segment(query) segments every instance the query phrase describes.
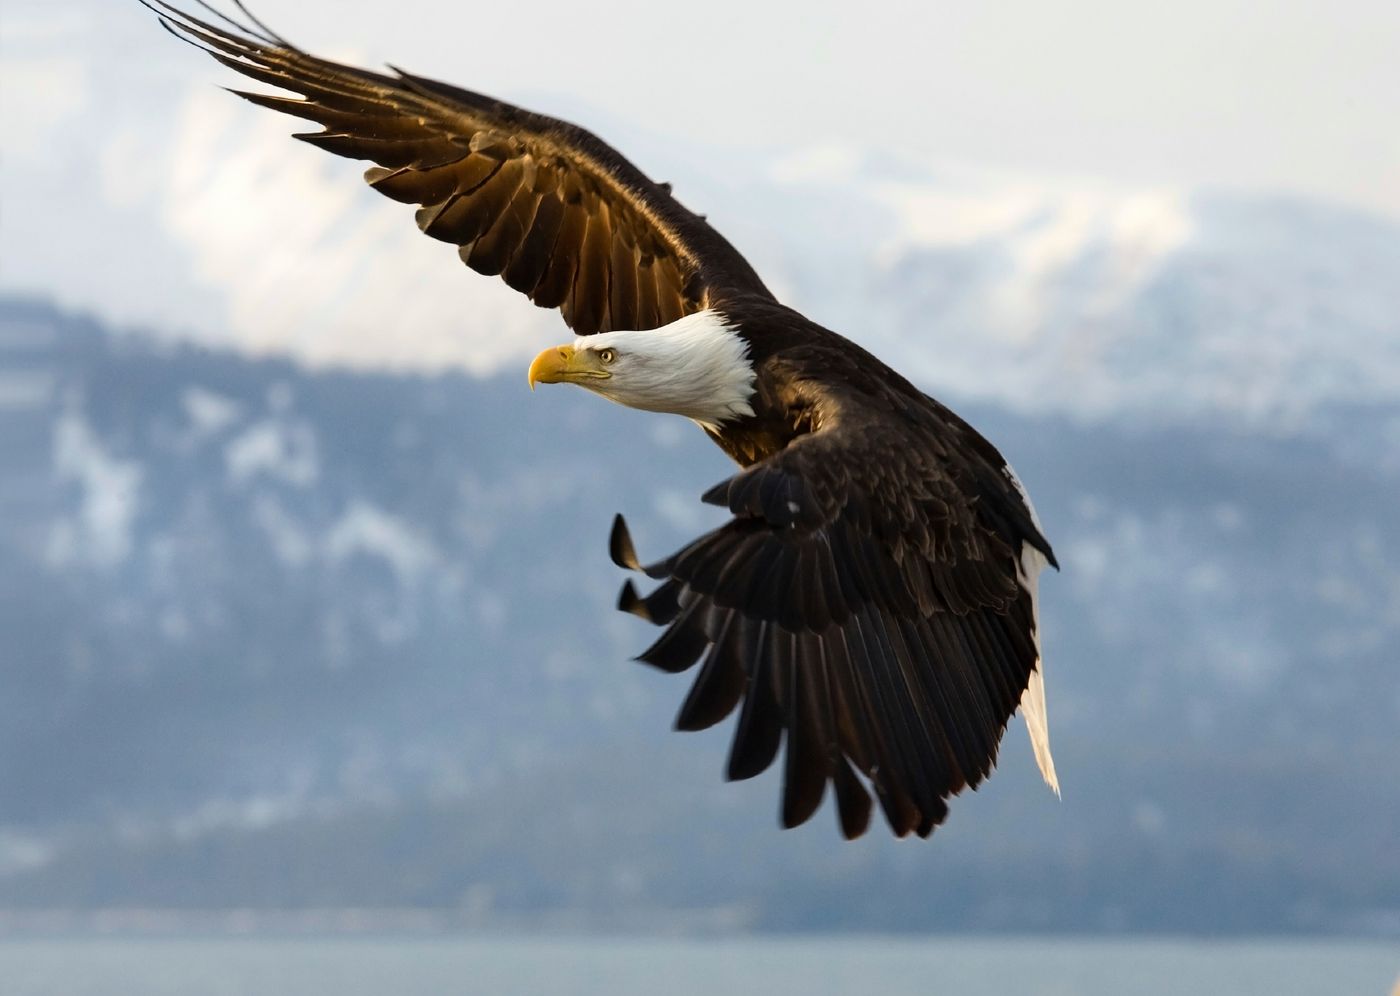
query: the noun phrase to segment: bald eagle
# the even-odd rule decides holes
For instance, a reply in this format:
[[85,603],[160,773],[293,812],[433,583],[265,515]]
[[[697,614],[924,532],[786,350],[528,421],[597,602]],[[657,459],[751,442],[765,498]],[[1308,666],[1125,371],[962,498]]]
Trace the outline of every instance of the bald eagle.
[[615,563],[657,582],[644,596],[627,580],[618,607],[663,629],[638,659],[669,673],[700,667],[674,723],[679,730],[704,730],[739,710],[727,767],[728,779],[747,779],[769,768],[784,745],[781,823],[788,828],[808,821],[832,783],[841,833],[854,839],[869,827],[872,788],[894,834],[927,836],[946,818],[948,798],[990,774],[1004,729],[1019,703],[1046,783],[1059,792],[1048,740],[1037,616],[1037,575],[1055,559],[1025,490],[999,451],[959,417],[862,348],[779,302],[740,253],[705,221],[608,145],[584,129],[483,95],[393,69],[385,75],[312,56],[271,31],[238,3],[246,24],[207,7],[216,24],[152,0],[164,26],[235,71],[296,96],[234,91],[255,104],[312,121],[323,130],[294,136],[340,156],[372,161],[367,183],[394,200],[414,205],[422,232],[455,246],[463,262],[559,312],[577,338],[540,354],[528,368],[529,385],[569,383],[631,408],[682,415],[696,423],[741,468],[701,496],[733,517],[670,556],[644,566],[619,515],[609,545]]

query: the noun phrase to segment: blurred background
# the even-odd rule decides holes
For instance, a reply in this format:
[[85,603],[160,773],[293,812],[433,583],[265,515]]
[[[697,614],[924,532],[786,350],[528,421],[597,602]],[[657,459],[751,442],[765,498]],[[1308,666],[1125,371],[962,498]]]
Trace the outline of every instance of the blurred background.
[[711,218],[790,304],[873,350],[972,421],[1006,453],[1030,488],[1064,569],[1042,583],[1050,714],[1064,801],[1041,787],[1019,717],[1008,732],[998,772],[926,843],[840,839],[830,811],[795,832],[777,830],[778,770],[743,785],[721,780],[729,728],[679,736],[668,725],[689,684],[629,661],[652,634],[612,608],[621,578],[604,551],[611,514],[626,513],[644,555],[670,551],[716,520],[697,495],[728,473],[724,456],[684,420],[619,410],[579,391],[525,389],[528,358],[568,330],[416,231],[410,211],[363,188],[356,165],[287,139],[298,125],[220,92],[244,81],[165,34],[137,2],[8,0],[0,20],[0,197],[0,931],[87,923],[646,932],[1068,933],[1400,937],[1400,516],[1400,15],[1393,4],[958,5],[708,4],[703,12],[624,3],[501,5],[260,0],[255,12],[299,44],[339,59],[396,64],[583,122]]

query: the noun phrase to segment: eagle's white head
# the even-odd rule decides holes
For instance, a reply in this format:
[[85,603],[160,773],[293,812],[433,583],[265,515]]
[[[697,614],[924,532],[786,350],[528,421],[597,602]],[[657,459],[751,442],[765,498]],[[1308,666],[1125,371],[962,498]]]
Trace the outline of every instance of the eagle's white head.
[[659,328],[642,331],[623,330],[578,337],[574,344],[552,347],[537,355],[527,374],[532,389],[536,383],[574,383],[627,407],[682,415],[714,431],[727,421],[753,414],[751,403],[756,375],[748,357],[748,344],[717,310],[702,310]]

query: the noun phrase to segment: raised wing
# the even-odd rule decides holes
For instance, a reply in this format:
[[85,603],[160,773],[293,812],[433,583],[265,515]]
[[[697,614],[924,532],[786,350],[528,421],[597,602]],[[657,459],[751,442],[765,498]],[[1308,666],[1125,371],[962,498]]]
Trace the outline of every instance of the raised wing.
[[373,187],[393,199],[420,206],[416,220],[425,234],[456,245],[464,263],[483,274],[498,275],[541,307],[557,308],[577,334],[658,327],[734,295],[770,295],[745,259],[702,218],[680,205],[666,184],[655,183],[612,148],[584,129],[479,94],[397,71],[391,76],[346,66],[308,54],[267,30],[237,5],[253,23],[246,26],[216,13],[230,28],[209,23],[158,0],[153,1],[165,27],[241,74],[299,95],[291,97],[233,91],[257,104],[319,123],[324,130],[294,136],[336,154],[376,162],[364,175]]
[[856,771],[874,788],[894,833],[927,835],[947,816],[946,798],[983,780],[995,762],[999,741],[1039,664],[1033,579],[1020,568],[1024,550],[1054,560],[997,451],[950,412],[927,400],[901,412],[860,404],[827,416],[828,424],[710,490],[704,500],[727,507],[735,518],[658,564],[641,569],[621,518],[614,526],[613,557],[621,566],[640,569],[663,583],[644,599],[628,583],[619,606],[667,629],[639,659],[673,673],[704,661],[675,722],[678,729],[697,730],[716,724],[742,703],[727,766],[730,779],[751,778],[771,765],[785,739],[782,821],[789,828],[807,820],[820,804],[827,782],[833,783],[843,834],[857,837],[869,824],[870,798]]

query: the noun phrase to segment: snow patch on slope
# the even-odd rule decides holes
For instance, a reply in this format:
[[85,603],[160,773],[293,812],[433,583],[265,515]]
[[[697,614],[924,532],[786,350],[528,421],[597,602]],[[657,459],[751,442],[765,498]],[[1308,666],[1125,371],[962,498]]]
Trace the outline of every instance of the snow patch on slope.
[[227,444],[224,453],[228,478],[235,484],[245,484],[259,476],[266,476],[300,488],[314,486],[319,474],[319,463],[315,433],[311,426],[300,421],[269,418],[254,424]]
[[74,514],[55,520],[49,538],[48,563],[55,568],[79,563],[100,568],[114,567],[127,559],[133,549],[133,528],[140,505],[140,492],[143,476],[141,465],[137,461],[120,459],[105,448],[100,437],[77,410],[68,410],[59,416],[54,428],[52,457],[54,473],[58,480],[76,485],[81,490],[81,499]]
[[402,584],[410,583],[440,561],[439,551],[411,525],[393,514],[369,502],[355,500],[330,530],[325,541],[326,554],[335,563],[357,554],[372,556],[386,561]]

